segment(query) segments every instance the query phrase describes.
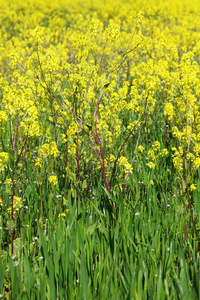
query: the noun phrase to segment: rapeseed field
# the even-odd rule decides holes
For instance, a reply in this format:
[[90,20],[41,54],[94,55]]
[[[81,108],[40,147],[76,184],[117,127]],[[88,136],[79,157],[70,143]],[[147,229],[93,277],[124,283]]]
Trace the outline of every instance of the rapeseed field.
[[7,299],[200,299],[200,241],[199,237],[200,223],[200,68],[200,2],[195,0],[190,3],[185,0],[135,0],[84,0],[34,0],[20,1],[0,0],[0,298]]

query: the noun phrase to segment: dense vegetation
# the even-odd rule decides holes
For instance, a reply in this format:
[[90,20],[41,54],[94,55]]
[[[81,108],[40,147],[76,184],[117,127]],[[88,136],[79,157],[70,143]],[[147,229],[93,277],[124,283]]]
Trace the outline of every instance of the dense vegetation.
[[199,1],[137,1],[108,0],[102,1],[62,0],[58,1],[30,0],[23,3],[6,0],[0,0],[0,159],[0,298],[7,299],[200,299],[200,242],[199,238],[200,222],[200,180],[199,176],[200,158],[200,53],[200,21],[197,13],[200,9]]

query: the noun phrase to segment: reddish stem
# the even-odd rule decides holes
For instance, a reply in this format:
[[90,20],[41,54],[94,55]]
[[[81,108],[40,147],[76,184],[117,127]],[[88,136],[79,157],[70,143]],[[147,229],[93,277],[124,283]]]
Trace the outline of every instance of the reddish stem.
[[78,150],[78,131],[77,134],[77,140],[76,144],[77,148],[76,150],[77,154],[77,178],[78,182],[76,188],[76,193],[77,207],[78,209],[78,200],[79,188],[80,172],[80,167],[79,162],[80,164],[79,160],[80,158],[80,154]]

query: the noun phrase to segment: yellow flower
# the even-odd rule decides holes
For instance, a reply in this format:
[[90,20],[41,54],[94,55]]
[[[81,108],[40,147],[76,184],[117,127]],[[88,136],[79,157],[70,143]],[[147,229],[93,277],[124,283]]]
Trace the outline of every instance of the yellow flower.
[[153,162],[149,162],[148,164],[147,162],[147,165],[150,169],[154,169],[155,168],[155,164]]
[[122,168],[124,168],[124,171],[127,175],[129,172],[132,173],[132,167],[130,163],[128,162],[126,157],[122,156],[121,156],[119,160],[119,166]]
[[160,143],[157,141],[155,141],[152,147],[156,150],[159,151],[160,149]]
[[154,185],[154,183],[151,179],[150,181],[150,184],[153,185]]
[[150,149],[148,152],[149,159],[150,158],[153,162],[156,158],[156,157],[153,149]]
[[138,151],[141,153],[145,152],[144,151],[144,147],[140,145],[138,147]]
[[72,122],[69,127],[67,131],[67,135],[73,137],[78,131],[78,125],[74,122]]
[[[18,209],[22,207],[21,200],[22,200],[21,197],[15,196],[14,195],[13,202],[13,209],[16,211],[20,210]],[[8,212],[11,212],[12,211],[12,207],[11,205],[8,209]]]
[[200,157],[198,157],[194,160],[193,165],[193,166],[196,170],[197,169],[200,167]]
[[41,167],[42,165],[42,160],[39,156],[36,160],[35,166],[37,166]]
[[163,156],[167,156],[169,152],[168,151],[165,147],[164,149],[162,149],[161,155]]
[[182,171],[183,167],[183,162],[182,158],[181,158],[178,156],[174,156],[173,160],[174,166],[174,167],[180,171]]
[[57,177],[54,175],[53,175],[49,177],[49,182],[53,184],[54,185],[58,184],[57,183]]
[[5,180],[5,184],[10,184],[12,182],[11,178],[9,178]]
[[69,208],[68,210],[67,208],[65,213],[60,213],[58,216],[59,219],[61,217],[64,218],[67,216],[65,215],[69,213]]
[[49,154],[49,144],[43,144],[41,148],[38,152],[40,156],[47,157]]
[[115,161],[115,156],[112,154],[110,154],[110,161],[111,163]]
[[68,147],[68,154],[71,156],[75,156],[77,148],[76,144],[74,142],[72,145],[71,143]]
[[61,217],[64,218],[66,217],[66,213],[60,213],[58,216],[59,219]]
[[58,148],[57,150],[57,146],[55,142],[51,142],[49,146],[50,147],[50,151],[51,155],[54,155],[52,156],[57,157],[59,153]]
[[174,114],[174,109],[172,104],[170,103],[166,103],[165,106],[164,115],[168,115],[167,116],[170,121],[173,117],[175,113]]
[[7,167],[8,159],[9,161],[9,156],[7,152],[1,152],[0,155],[0,171],[2,171]]
[[193,184],[191,184],[190,189],[192,191],[193,191],[197,189],[195,185]]

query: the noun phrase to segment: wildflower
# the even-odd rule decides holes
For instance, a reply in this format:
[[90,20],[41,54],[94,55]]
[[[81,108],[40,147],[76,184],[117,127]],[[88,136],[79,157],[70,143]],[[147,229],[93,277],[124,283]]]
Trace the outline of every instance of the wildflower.
[[58,216],[59,219],[61,217],[64,218],[67,216],[65,215],[69,213],[69,209],[66,209],[66,213],[60,213]]
[[163,156],[167,156],[169,152],[168,151],[165,147],[163,150],[162,148],[161,155]]
[[195,157],[194,156],[192,153],[188,153],[187,155],[187,159],[192,161],[193,162]]
[[193,184],[191,184],[190,189],[192,191],[193,191],[197,189],[195,185]]
[[172,104],[170,103],[166,103],[165,106],[164,115],[168,115],[167,116],[170,121],[173,117],[175,113],[174,114],[174,109]]
[[119,38],[120,34],[120,29],[118,24],[109,24],[109,25],[106,30],[106,34],[108,39],[112,42],[116,41]]
[[129,172],[132,173],[132,167],[130,163],[129,164],[126,158],[127,157],[121,156],[119,160],[119,166],[125,169],[125,173],[128,174]]
[[150,169],[154,169],[155,167],[155,163],[151,162],[147,163],[147,165]]
[[174,167],[180,171],[182,171],[183,167],[183,162],[182,158],[181,158],[178,156],[174,156],[173,160],[174,166]]
[[17,261],[14,262],[14,267],[17,267],[19,264],[19,262]]
[[5,180],[5,184],[10,184],[12,182],[11,178],[9,178]]
[[1,152],[0,155],[0,171],[4,170],[7,166],[7,163],[9,159],[9,157],[8,153],[4,152]]
[[67,131],[67,135],[72,137],[75,136],[78,131],[78,125],[74,122],[72,122],[69,127]]
[[53,175],[49,177],[49,182],[53,184],[51,185],[56,185],[57,183],[57,177],[54,175]]
[[197,157],[193,162],[193,166],[196,170],[197,169],[200,167],[200,157]]
[[138,151],[141,153],[145,152],[144,151],[144,147],[140,145],[138,147]]
[[[13,209],[16,211],[20,210],[18,209],[22,207],[21,200],[22,200],[21,197],[15,196],[13,198]],[[8,212],[11,212],[12,210],[12,206],[11,206],[8,208]]]
[[8,117],[5,111],[0,111],[0,122],[4,122],[7,121]]
[[152,148],[158,151],[160,150],[160,143],[157,141],[155,141],[152,147],[154,147]]
[[111,163],[115,161],[115,156],[112,154],[110,154],[110,161]]
[[59,153],[58,148],[57,150],[57,146],[55,142],[51,142],[49,146],[51,155],[54,155],[52,156],[57,157]]
[[39,156],[36,160],[35,166],[43,167],[42,166],[42,160]]
[[38,152],[40,156],[47,157],[49,154],[49,144],[43,144],[41,148]]
[[148,152],[149,159],[150,158],[153,162],[156,158],[155,153],[153,149],[150,149]]
[[142,21],[144,17],[144,13],[145,12],[141,11],[137,14],[136,24],[136,28],[137,26],[139,29],[141,22],[142,24]]
[[68,154],[71,156],[75,156],[77,147],[75,143],[71,144],[68,146]]

